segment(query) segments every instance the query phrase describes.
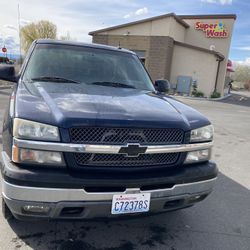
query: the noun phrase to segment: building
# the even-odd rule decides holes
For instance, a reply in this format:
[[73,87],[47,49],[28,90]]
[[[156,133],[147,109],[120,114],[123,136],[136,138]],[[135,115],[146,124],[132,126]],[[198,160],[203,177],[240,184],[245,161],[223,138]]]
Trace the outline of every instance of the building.
[[115,46],[120,46],[135,51],[144,63],[150,74],[153,80],[160,79],[168,79],[171,83],[172,87],[176,88],[177,92],[189,94],[192,92],[192,87],[193,83],[197,84],[198,90],[203,92],[207,96],[216,91],[223,95],[224,91],[227,63],[234,23],[236,19],[236,15],[232,14],[216,15],[178,15],[171,13],[163,15],[107,28],[90,32],[89,35],[93,36],[93,43],[105,44]]

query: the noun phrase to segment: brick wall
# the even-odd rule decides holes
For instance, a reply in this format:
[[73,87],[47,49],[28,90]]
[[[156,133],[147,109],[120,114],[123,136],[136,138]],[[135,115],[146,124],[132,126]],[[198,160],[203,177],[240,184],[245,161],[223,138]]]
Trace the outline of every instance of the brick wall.
[[148,36],[109,36],[108,39],[108,44],[114,46],[119,46],[119,43],[121,47],[131,50],[143,50],[147,51],[149,48],[149,44],[150,40]]
[[160,78],[167,79],[169,80],[170,78],[171,65],[173,52],[174,40],[170,37],[157,36],[153,36],[151,37],[150,38],[150,44],[147,67],[153,80],[160,79]]
[[94,43],[107,45],[108,43],[108,36],[106,35],[95,35],[94,37],[93,35],[92,42]]

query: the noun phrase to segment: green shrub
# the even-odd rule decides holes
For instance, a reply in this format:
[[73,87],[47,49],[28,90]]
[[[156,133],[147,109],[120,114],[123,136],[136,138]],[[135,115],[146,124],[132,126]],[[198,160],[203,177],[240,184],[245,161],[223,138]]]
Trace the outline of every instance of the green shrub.
[[222,95],[218,92],[213,92],[210,97],[211,98],[220,98],[221,96]]
[[197,97],[204,97],[204,93],[200,91],[195,90],[193,91],[192,92],[192,96]]

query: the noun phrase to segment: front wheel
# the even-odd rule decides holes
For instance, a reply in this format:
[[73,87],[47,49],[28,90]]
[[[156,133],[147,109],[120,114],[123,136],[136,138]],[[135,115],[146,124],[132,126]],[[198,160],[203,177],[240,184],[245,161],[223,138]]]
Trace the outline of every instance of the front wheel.
[[2,211],[3,217],[7,220],[11,220],[9,219],[13,218],[13,214],[12,213],[5,202],[3,198],[2,199]]

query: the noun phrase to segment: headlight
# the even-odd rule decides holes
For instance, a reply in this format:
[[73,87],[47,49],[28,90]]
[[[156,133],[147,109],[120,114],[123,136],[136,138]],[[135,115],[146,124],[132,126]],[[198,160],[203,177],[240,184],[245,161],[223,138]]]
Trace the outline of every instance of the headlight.
[[195,163],[197,162],[208,161],[211,157],[211,149],[204,149],[206,150],[202,150],[196,151],[188,152],[186,159],[184,163],[185,164]]
[[191,136],[190,140],[191,142],[195,142],[212,141],[213,139],[213,134],[214,130],[212,125],[207,125],[209,126],[202,127],[191,131]]
[[60,141],[59,132],[57,127],[32,121],[16,118],[14,120],[14,126],[13,131],[14,137],[22,139],[29,139],[46,141]]
[[65,166],[65,163],[61,152],[45,151],[28,149],[20,148],[13,146],[12,155],[12,160],[17,163],[34,164],[39,164],[51,166]]

